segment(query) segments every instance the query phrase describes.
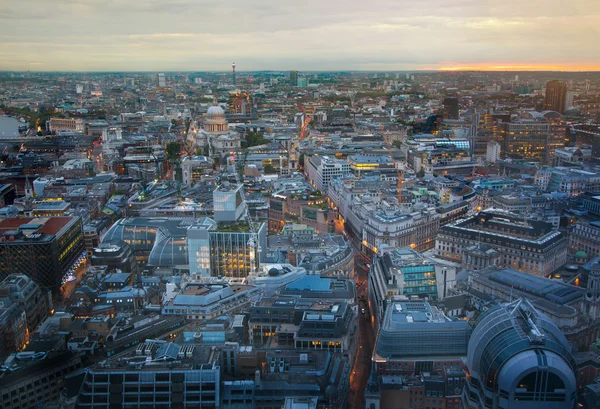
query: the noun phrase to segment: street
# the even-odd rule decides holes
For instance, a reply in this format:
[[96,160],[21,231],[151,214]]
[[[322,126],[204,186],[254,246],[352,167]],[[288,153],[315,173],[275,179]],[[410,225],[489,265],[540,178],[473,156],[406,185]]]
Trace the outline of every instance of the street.
[[[359,325],[358,350],[350,378],[350,398],[349,400],[351,408],[360,409],[364,409],[364,394],[371,369],[371,358],[375,339],[372,326],[370,313],[368,309],[367,296],[368,280],[367,278],[368,272],[365,265],[364,255],[358,253],[355,257],[355,271],[357,275],[356,279],[358,288],[359,310]],[[361,313],[364,307],[366,313]]]

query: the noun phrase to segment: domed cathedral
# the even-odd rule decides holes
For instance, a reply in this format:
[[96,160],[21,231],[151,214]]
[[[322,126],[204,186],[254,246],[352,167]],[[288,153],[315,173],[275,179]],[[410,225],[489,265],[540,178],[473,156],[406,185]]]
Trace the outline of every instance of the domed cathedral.
[[225,112],[215,101],[213,106],[209,107],[205,116],[201,121],[202,127],[194,130],[188,134],[188,142],[192,143],[193,147],[198,148],[208,148],[208,155],[214,157],[219,157],[232,151],[237,151],[241,146],[241,139],[238,133],[229,129],[228,121],[225,116]]
[[228,132],[228,123],[225,117],[225,113],[223,109],[218,105],[212,105],[208,110],[205,117],[204,122],[204,129],[207,133],[212,134],[223,134]]

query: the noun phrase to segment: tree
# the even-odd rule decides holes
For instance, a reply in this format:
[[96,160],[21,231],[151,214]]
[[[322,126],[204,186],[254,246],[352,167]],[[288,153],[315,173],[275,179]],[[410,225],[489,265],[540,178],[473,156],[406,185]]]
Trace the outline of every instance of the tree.
[[269,140],[264,138],[262,133],[260,132],[255,132],[251,131],[246,134],[246,143],[248,148],[251,147],[265,144],[270,142]]
[[417,177],[419,178],[423,178],[425,175],[425,171],[423,167],[421,167],[421,168],[416,174]]
[[265,164],[263,168],[265,174],[276,174],[277,172],[277,171],[274,166],[270,164]]
[[173,162],[177,161],[180,157],[182,148],[180,142],[175,141],[173,142],[169,142],[166,147],[166,154],[169,161]]

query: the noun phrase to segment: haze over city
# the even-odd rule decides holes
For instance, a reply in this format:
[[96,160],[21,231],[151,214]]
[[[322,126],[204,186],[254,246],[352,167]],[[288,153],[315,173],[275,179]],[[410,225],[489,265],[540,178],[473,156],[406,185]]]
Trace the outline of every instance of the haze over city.
[[592,0],[577,0],[567,3],[559,0],[541,1],[493,0],[482,2],[475,0],[377,1],[328,1],[278,2],[270,0],[248,1],[236,0],[224,2],[187,0],[164,1],[90,0],[25,0],[4,2],[0,16],[0,70],[65,71],[224,71],[233,60],[238,61],[239,71],[264,70],[434,70],[438,69],[591,71],[600,69],[600,58],[597,49],[600,21],[600,2]]
[[0,7],[0,409],[600,409],[600,57],[599,53],[600,0],[398,0],[348,1],[200,0],[7,0]]

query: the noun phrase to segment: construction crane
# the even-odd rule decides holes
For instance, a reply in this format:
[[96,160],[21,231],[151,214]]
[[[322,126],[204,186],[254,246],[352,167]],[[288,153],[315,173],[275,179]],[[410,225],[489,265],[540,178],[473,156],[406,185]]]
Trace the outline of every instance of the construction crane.
[[398,205],[401,206],[402,204],[402,194],[403,176],[404,171],[399,169],[398,164],[392,153],[392,146],[384,130],[384,126],[380,122],[380,131],[386,145],[391,160],[393,164],[397,174],[397,181],[398,201]]
[[251,249],[250,254],[250,274],[255,275],[256,273],[256,266],[260,259],[260,255],[262,250],[258,235],[259,224],[255,221],[253,219],[250,213],[249,208],[245,196],[245,187],[239,173],[235,168],[235,156],[231,156],[228,160],[234,168],[234,172],[236,179],[236,184],[241,185],[241,196],[243,207],[243,215],[248,223],[250,236],[248,243],[248,245]]

